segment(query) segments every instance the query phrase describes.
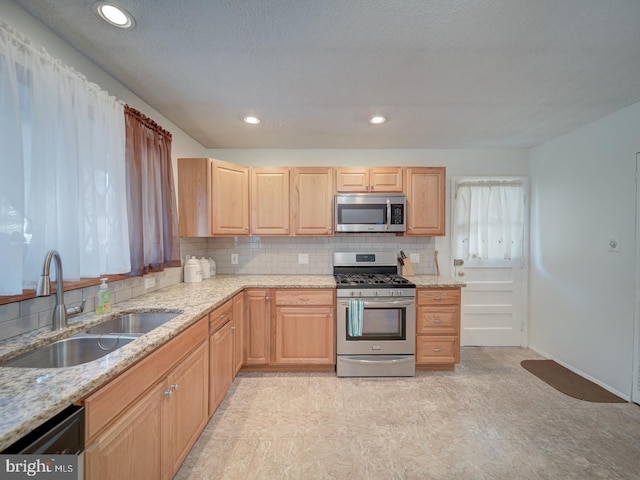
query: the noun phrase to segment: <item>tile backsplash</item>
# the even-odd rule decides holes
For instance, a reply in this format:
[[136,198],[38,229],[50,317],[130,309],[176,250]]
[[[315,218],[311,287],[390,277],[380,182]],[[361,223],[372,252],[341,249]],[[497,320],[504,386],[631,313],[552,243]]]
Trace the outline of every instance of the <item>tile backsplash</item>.
[[[413,264],[415,274],[435,274],[435,239],[431,237],[407,237],[384,234],[338,234],[332,237],[226,237],[204,238],[181,238],[182,261],[184,265],[185,255],[194,255],[198,257],[215,258],[217,273],[224,274],[332,274],[333,251],[372,251],[391,250],[397,253],[402,249],[408,257],[412,252],[420,255],[420,262]],[[308,264],[299,264],[299,254],[308,254]],[[238,265],[231,264],[231,254],[238,254]]]
[[[0,305],[0,341],[8,338],[44,327],[50,327],[52,322],[53,310],[55,306],[55,294],[45,297],[40,297],[4,305]],[[112,294],[112,303],[114,304],[178,283],[182,282],[182,268],[168,268],[161,272],[148,274],[143,277],[133,277],[128,279],[111,282],[108,284]],[[75,306],[80,304],[83,298],[87,300],[85,307],[85,312],[95,311],[95,296],[99,288],[99,284],[91,287],[67,291],[64,295],[64,301],[67,306]],[[156,285],[145,290],[145,278],[156,277]]]
[[[435,274],[435,239],[431,237],[405,237],[386,234],[338,234],[332,237],[241,237],[181,238],[182,264],[187,254],[199,257],[214,258],[218,274],[332,274],[333,251],[372,251],[391,250],[397,253],[402,249],[408,256],[412,253],[420,254],[420,262],[412,264],[416,274]],[[0,306],[0,340],[45,327],[50,327],[55,303],[55,295],[16,302]],[[114,304],[121,302],[182,281],[182,268],[170,268],[160,272],[109,283]],[[88,299],[84,310],[89,313],[95,309],[95,295],[98,289],[98,285],[65,292],[65,305],[70,306],[78,305],[83,298]],[[156,276],[156,286],[145,290],[144,279]],[[299,254],[308,254],[308,264],[299,264]],[[231,254],[238,254],[238,265],[231,264]]]

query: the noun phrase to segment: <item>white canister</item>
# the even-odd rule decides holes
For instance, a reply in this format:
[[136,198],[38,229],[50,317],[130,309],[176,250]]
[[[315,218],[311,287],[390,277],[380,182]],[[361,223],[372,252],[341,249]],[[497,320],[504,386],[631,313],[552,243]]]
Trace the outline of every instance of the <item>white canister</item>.
[[215,260],[211,257],[209,257],[210,269],[210,276],[212,277],[216,275],[216,264]]
[[206,258],[202,257],[200,260],[202,271],[202,279],[206,279],[210,278],[210,266],[209,262]]
[[202,281],[202,267],[200,262],[194,257],[190,258],[187,255],[187,260],[184,266],[184,283],[194,283]]

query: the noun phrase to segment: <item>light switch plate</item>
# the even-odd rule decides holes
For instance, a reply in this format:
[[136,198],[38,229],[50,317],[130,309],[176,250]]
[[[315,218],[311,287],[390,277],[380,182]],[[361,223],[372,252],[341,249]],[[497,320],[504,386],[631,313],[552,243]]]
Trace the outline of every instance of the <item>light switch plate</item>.
[[231,264],[236,265],[237,265],[239,260],[238,255],[237,253],[232,253],[231,256]]
[[150,277],[146,277],[144,280],[144,288],[146,289],[153,288],[156,286],[157,282],[156,277],[154,276]]
[[298,254],[298,263],[301,264],[308,264],[309,262],[309,255],[307,254]]
[[410,253],[410,259],[411,263],[415,264],[420,262],[420,254],[418,253]]

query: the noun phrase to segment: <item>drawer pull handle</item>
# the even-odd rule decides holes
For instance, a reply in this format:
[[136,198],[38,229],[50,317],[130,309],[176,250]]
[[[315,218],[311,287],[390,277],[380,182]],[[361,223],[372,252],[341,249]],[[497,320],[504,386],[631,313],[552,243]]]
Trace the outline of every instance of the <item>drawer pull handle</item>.
[[434,300],[442,300],[442,297],[440,296],[434,296]]
[[309,297],[299,297],[300,301],[306,302],[309,301]]
[[432,351],[435,352],[440,352],[442,351],[441,348],[439,348],[435,347],[437,348],[432,348]]
[[441,324],[442,322],[442,320],[438,318],[434,319],[431,321],[435,324]]

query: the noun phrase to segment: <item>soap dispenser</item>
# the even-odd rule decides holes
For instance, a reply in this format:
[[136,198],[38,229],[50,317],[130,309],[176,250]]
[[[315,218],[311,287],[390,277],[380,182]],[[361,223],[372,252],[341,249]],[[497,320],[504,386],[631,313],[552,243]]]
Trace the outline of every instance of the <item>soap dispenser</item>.
[[96,314],[100,315],[110,313],[112,309],[111,304],[111,293],[106,283],[108,279],[106,278],[102,278],[101,281],[102,282],[96,295]]

